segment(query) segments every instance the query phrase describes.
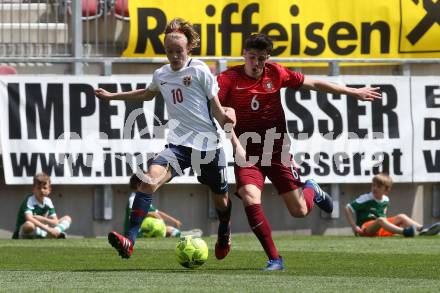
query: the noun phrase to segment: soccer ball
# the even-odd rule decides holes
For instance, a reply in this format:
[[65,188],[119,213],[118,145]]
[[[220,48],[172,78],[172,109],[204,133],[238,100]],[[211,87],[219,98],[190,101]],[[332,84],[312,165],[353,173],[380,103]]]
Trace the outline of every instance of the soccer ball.
[[176,246],[175,251],[177,262],[186,268],[191,268],[191,269],[199,267],[207,261],[208,257],[208,248],[206,243],[203,239],[195,237],[188,235],[189,236],[181,237],[179,241]]
[[159,219],[151,217],[146,217],[143,221],[140,228],[140,233],[142,237],[165,237],[166,233],[166,227],[165,222],[161,219]]

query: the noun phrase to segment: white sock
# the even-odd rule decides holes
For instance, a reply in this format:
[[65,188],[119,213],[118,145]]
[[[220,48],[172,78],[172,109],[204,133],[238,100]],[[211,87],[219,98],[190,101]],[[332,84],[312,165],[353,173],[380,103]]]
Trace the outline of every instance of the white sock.
[[47,231],[44,230],[39,227],[36,227],[35,231],[35,235],[40,237],[45,238],[47,235]]
[[62,232],[67,231],[65,230],[69,229],[71,223],[69,223],[71,222],[67,220],[63,220],[58,223],[59,224],[55,227],[57,230],[57,227],[59,231]]
[[171,234],[171,237],[179,237],[181,233],[179,229],[173,227]]

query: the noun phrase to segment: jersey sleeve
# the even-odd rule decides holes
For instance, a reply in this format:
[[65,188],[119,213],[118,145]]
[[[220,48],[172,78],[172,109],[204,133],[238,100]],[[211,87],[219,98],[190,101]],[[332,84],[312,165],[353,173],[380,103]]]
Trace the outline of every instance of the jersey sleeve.
[[45,200],[47,207],[48,205],[48,212],[47,216],[50,217],[55,217],[56,215],[56,213],[53,203],[50,198],[46,197],[45,196]]
[[203,89],[208,99],[210,100],[217,96],[219,91],[219,88],[216,77],[211,73],[209,68],[205,63],[204,66],[198,66],[200,77],[200,82]]
[[25,208],[24,209],[24,214],[33,214],[34,208],[34,207],[31,201],[31,197],[30,195],[27,199]]
[[149,90],[154,92],[158,92],[160,90],[159,87],[157,77],[157,69],[153,74],[152,82],[149,84],[148,89]]
[[280,73],[281,83],[282,81],[282,87],[287,87],[295,89],[298,89],[303,84],[304,80],[304,75],[301,73],[290,70],[283,66],[279,65],[278,69]]
[[361,198],[358,198],[354,200],[347,205],[350,208],[355,212],[358,212],[364,209],[365,208],[365,204],[359,199]]
[[228,75],[224,73],[220,73],[222,74],[218,75],[217,79],[220,89],[218,95],[219,100],[222,105],[223,105],[226,103],[227,97],[229,93],[232,82]]

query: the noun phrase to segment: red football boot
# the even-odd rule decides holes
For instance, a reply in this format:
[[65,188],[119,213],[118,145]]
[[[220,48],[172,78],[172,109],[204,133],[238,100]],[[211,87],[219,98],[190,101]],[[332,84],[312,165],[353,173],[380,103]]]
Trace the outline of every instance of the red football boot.
[[217,241],[215,245],[215,255],[218,260],[224,259],[228,254],[230,252],[231,246],[231,233],[229,229],[229,233],[222,235],[218,235],[218,237]]
[[121,257],[127,259],[132,255],[133,251],[133,245],[131,241],[127,238],[114,231],[113,231],[108,234],[108,240],[111,245],[116,249]]

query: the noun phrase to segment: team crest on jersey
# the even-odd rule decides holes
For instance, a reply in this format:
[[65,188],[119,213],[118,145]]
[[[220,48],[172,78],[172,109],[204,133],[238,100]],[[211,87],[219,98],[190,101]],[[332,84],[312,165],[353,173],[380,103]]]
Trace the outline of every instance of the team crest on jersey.
[[183,79],[183,83],[185,86],[189,86],[191,85],[192,77],[193,76],[187,75],[189,76],[184,76]]
[[273,84],[271,80],[267,80],[265,81],[264,82],[264,86],[267,92],[268,91],[269,91],[273,89]]

